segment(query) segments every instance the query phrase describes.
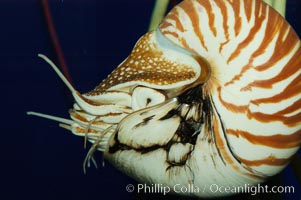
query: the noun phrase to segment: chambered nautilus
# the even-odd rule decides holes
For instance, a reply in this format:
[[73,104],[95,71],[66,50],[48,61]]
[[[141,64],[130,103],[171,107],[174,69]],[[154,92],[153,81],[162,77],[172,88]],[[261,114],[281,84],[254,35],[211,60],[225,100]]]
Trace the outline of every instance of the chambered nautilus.
[[[50,63],[70,89],[75,100],[74,108],[70,110],[71,120],[33,112],[27,113],[60,121],[62,126],[70,130],[76,135],[83,136],[93,144],[86,160],[92,159],[93,151],[97,149],[103,152],[105,158],[117,168],[139,182],[149,184],[160,184],[172,187],[176,184],[187,185],[192,184],[200,188],[213,184],[221,186],[239,186],[247,183],[251,185],[259,183],[280,172],[288,163],[301,144],[301,45],[300,40],[290,25],[275,11],[260,0],[185,0],[171,10],[156,30],[147,33],[139,39],[130,55],[104,80],[93,90],[85,94],[81,94],[75,90],[47,57],[39,55]],[[182,195],[206,196],[225,195],[225,193],[213,193],[208,192],[186,193]]]

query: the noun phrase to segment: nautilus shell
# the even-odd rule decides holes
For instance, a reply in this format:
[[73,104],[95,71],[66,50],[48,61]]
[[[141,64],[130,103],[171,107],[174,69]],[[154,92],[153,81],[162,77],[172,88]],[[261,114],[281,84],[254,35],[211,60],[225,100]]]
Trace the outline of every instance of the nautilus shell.
[[[222,186],[238,186],[246,184],[257,184],[278,173],[285,167],[299,148],[301,140],[301,41],[288,23],[275,11],[260,0],[186,0],[172,9],[157,29],[148,33],[141,37],[128,57],[104,80],[94,90],[82,95],[70,86],[76,103],[70,113],[72,120],[60,120],[76,135],[83,136],[93,143],[93,148],[103,151],[104,157],[118,169],[142,183],[151,184],[160,184],[172,187],[176,184],[187,185],[192,184],[200,188],[215,184]],[[187,193],[183,195],[207,196],[225,195],[225,193],[212,193],[208,192]]]

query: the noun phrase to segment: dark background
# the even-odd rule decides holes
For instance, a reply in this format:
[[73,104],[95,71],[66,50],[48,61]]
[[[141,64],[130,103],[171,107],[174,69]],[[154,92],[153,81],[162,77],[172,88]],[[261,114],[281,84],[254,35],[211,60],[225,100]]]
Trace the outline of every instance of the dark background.
[[[105,167],[101,167],[101,154],[97,152],[96,157],[100,169],[89,168],[87,174],[83,175],[82,164],[87,152],[83,147],[83,138],[76,137],[66,130],[59,128],[55,122],[25,115],[26,111],[32,110],[68,118],[68,110],[72,105],[72,100],[68,91],[50,67],[44,61],[37,57],[38,52],[45,54],[57,63],[55,53],[50,38],[40,1],[26,0],[28,1],[2,0],[0,4],[0,78],[1,106],[0,145],[1,149],[0,199],[66,199],[149,199],[155,197],[126,193],[125,186],[130,183],[137,184],[133,180],[124,175],[106,163]],[[125,59],[140,36],[147,32],[151,13],[154,5],[154,0],[119,0],[115,1],[93,0],[52,0],[50,4],[53,19],[74,85],[81,92],[87,92],[93,88],[124,59]],[[284,172],[272,180],[282,185],[295,185],[295,194],[282,195],[276,198],[301,199],[300,188],[289,166]],[[301,4],[299,0],[287,0],[287,19],[292,25],[300,36],[301,32]],[[259,198],[248,195],[250,199]],[[8,198],[1,197],[8,194]]]

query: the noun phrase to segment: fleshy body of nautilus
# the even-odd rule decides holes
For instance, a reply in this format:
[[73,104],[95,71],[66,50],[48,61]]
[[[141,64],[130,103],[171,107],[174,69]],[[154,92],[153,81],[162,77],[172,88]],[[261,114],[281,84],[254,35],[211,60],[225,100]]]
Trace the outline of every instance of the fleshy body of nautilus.
[[[58,120],[65,123],[63,127],[71,130],[74,134],[85,137],[94,144],[93,148],[102,151],[106,160],[125,173],[142,183],[153,184],[158,183],[172,187],[176,184],[186,186],[192,184],[197,187],[204,188],[212,184],[223,186],[238,186],[246,184],[256,184],[281,171],[288,163],[301,145],[301,41],[288,23],[275,11],[260,0],[186,0],[171,10],[157,29],[142,36],[127,59],[123,62],[104,80],[93,90],[85,94],[80,94],[69,85],[76,102],[70,113],[72,121],[34,113],[30,113]],[[186,193],[184,195],[206,196],[225,195],[225,193],[212,193],[208,192]]]

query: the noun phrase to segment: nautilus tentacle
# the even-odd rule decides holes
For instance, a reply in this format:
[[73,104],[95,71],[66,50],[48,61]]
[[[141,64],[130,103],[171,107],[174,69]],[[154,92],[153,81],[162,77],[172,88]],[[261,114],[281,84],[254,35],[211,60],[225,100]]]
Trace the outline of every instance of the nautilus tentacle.
[[[106,159],[119,169],[140,182],[149,184],[158,183],[173,188],[176,184],[184,186],[192,185],[197,188],[206,188],[213,184],[220,186],[240,186],[256,184],[281,171],[300,147],[301,139],[301,46],[300,39],[286,21],[275,11],[260,0],[185,0],[173,9],[165,18],[159,28],[142,36],[127,59],[123,62],[104,80],[93,90],[85,94],[80,94],[57,72],[71,90],[75,100],[74,108],[70,112],[72,121],[42,114],[30,113],[62,122],[64,127],[71,130],[74,134],[84,136],[103,152]],[[210,196],[230,195],[230,193],[213,193],[208,190],[196,191],[194,190],[181,195]]]

